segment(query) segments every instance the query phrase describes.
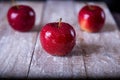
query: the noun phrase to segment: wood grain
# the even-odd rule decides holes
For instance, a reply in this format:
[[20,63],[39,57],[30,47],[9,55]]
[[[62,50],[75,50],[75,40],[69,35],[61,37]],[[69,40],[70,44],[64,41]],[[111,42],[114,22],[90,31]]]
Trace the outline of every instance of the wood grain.
[[[77,44],[74,48],[70,54],[64,57],[60,57],[52,56],[46,53],[42,47],[41,46],[40,40],[38,35],[37,43],[35,47],[35,50],[31,65],[30,69],[29,78],[48,78],[71,78],[82,77],[86,77],[84,65],[83,59],[82,55],[80,51],[80,47],[78,45],[80,44],[80,40],[79,42],[77,38],[76,44]],[[74,27],[75,31],[76,30],[79,28],[75,25],[77,24],[77,19],[74,13],[74,6],[73,2],[69,1],[62,2],[58,1],[49,1],[46,3],[46,7],[44,11],[44,15],[42,24],[44,25],[49,22],[55,22],[59,21],[59,18],[62,18],[64,22],[66,22],[70,24]],[[78,33],[77,36],[78,38]]]
[[[33,29],[33,31],[27,32],[21,33],[23,32],[18,32],[12,29],[8,23],[7,20],[6,16],[7,12],[11,5],[11,3],[0,3],[0,12],[2,12],[2,14],[0,14],[0,77],[27,77],[28,69],[29,71],[29,66],[31,58],[35,45],[38,33],[38,32],[34,30],[37,27],[35,26]],[[43,5],[42,3],[38,5],[37,1],[36,3],[26,2],[24,2],[25,5],[29,4],[34,10],[35,8],[36,13],[37,13],[36,17],[37,23],[36,22],[36,26],[39,21],[40,22],[41,17],[42,13],[42,9]]]
[[[89,2],[89,4],[94,4],[98,5],[104,9],[106,16],[106,21],[103,29],[98,33],[88,33],[81,30],[79,25],[78,24],[77,19],[78,11],[85,5],[83,2],[79,2],[65,1],[64,2],[60,1],[47,1],[45,4],[41,2],[35,2],[23,1],[25,2],[19,1],[21,2],[17,2],[17,4],[23,4],[31,6],[35,11],[36,13],[36,22],[34,28],[29,32],[22,33],[16,31],[11,28],[7,21],[6,14],[11,5],[12,7],[11,3],[0,3],[0,12],[3,14],[0,14],[0,77],[20,77],[37,78],[80,78],[84,78],[88,77],[92,78],[111,77],[119,77],[120,75],[120,33],[114,20],[106,4],[102,3],[93,3]],[[72,25],[74,28],[76,32],[76,44],[74,48],[71,53],[64,57],[50,56],[52,55],[47,54],[42,47],[39,38],[39,32],[43,25],[47,24],[45,23],[60,21],[58,19],[62,17],[63,21],[68,23]]]
[[[119,77],[120,75],[120,48],[119,50],[120,46],[120,34],[117,27],[115,22],[107,6],[103,3],[87,3],[90,4],[95,4],[103,8],[105,12],[106,16],[106,21],[104,27],[101,31],[102,32],[96,33],[89,33],[82,31],[78,33],[82,35],[78,37],[82,37],[84,40],[82,42],[81,47],[84,51],[83,50],[84,55],[85,53],[84,58],[86,68],[86,72],[88,77],[97,78],[108,77],[112,78],[113,77]],[[79,11],[85,4],[81,2],[82,3],[75,3],[76,14],[78,14]]]

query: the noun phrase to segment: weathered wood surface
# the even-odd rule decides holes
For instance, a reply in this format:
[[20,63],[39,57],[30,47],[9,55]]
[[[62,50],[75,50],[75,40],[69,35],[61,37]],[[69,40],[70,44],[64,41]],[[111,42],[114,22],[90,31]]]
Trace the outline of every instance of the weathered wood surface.
[[[8,24],[6,16],[7,12],[11,5],[11,3],[0,3],[0,77],[27,77],[28,72],[32,54],[34,50],[34,48],[36,41],[38,33],[35,29],[38,27],[36,26],[32,31],[23,33],[22,32],[18,32],[10,28],[10,25]],[[42,16],[41,17],[42,13],[42,9],[43,5],[41,2],[41,4],[36,2],[37,3],[33,2],[35,3],[29,2],[24,2],[24,4],[31,6],[36,11],[37,15],[36,21],[37,20],[36,24],[37,26],[39,21],[40,23],[40,19]]]
[[[86,70],[87,76],[90,77],[98,78],[105,77],[119,77],[120,75],[120,48],[119,50],[120,46],[120,34],[117,27],[115,22],[109,10],[105,4],[103,3],[98,3],[100,4],[94,3],[88,3],[90,4],[94,4],[98,5],[104,9],[106,16],[106,21],[104,27],[100,33],[90,33],[84,32],[82,31],[78,33],[82,36],[78,36],[83,38],[82,44],[79,45],[83,46],[80,48],[84,49],[83,54],[85,54],[84,59]],[[79,9],[81,9],[82,6],[84,6],[84,3],[76,3],[75,5],[76,13],[78,13]]]
[[[6,17],[7,11],[11,5],[10,3],[0,3],[0,15],[0,77],[25,77],[34,78],[32,77],[38,78],[51,77],[56,78],[60,77],[61,78],[69,78],[90,77],[99,78],[104,77],[119,77],[120,75],[120,33],[114,20],[109,10],[106,5],[107,4],[101,3],[89,3],[91,4],[95,4],[100,6],[104,9],[106,16],[106,21],[104,27],[101,32],[97,33],[88,33],[81,30],[78,24],[77,20],[77,16],[78,12],[85,4],[82,2],[74,2],[70,1],[62,2],[47,1],[44,7],[44,3],[38,2],[21,2],[23,1],[16,3],[19,4],[25,4],[31,6],[35,11],[37,15],[36,20],[36,24],[34,28],[29,32],[23,33],[15,31],[14,30],[10,28],[10,26],[7,21]],[[76,44],[74,48],[70,54],[64,57],[60,57],[52,56],[46,53],[41,46],[41,44],[39,38],[39,31],[42,26],[49,22],[53,22],[58,21],[62,16],[63,20],[73,26],[75,30],[77,35],[76,38]]]

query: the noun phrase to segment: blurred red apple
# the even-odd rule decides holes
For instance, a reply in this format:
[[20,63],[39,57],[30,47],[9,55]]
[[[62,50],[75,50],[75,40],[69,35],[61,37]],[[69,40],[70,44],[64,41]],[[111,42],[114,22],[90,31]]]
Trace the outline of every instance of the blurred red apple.
[[33,28],[35,21],[35,14],[34,10],[30,7],[25,5],[14,5],[16,6],[12,6],[8,11],[7,16],[8,21],[12,28],[18,31],[24,32],[27,31],[31,30]]
[[61,56],[63,56],[71,52],[75,44],[76,39],[76,35],[75,31],[71,25],[67,23],[63,22],[62,23],[60,19],[60,22],[57,22],[49,23],[44,26],[43,27],[40,33],[40,39],[42,47],[46,50],[45,51],[52,55]]
[[78,17],[78,23],[79,23],[82,30],[89,32],[99,32],[102,28],[105,22],[105,14],[102,8],[96,5],[88,5],[84,6],[79,12]]

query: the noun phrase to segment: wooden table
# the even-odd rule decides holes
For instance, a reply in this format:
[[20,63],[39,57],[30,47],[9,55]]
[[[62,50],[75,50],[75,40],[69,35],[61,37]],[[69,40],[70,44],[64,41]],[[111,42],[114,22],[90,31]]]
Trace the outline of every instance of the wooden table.
[[[31,31],[22,33],[23,32],[18,32],[12,29],[8,23],[7,20],[6,16],[8,9],[13,5],[9,2],[4,2],[0,3],[0,77],[5,78],[46,78],[93,78],[114,77],[119,77],[120,75],[120,33],[114,20],[108,8],[105,3],[99,2],[100,3],[92,2],[87,3],[90,4],[94,4],[98,5],[104,9],[106,16],[106,21],[103,29],[98,33],[88,33],[81,30],[78,24],[77,19],[77,15],[79,10],[85,5],[84,2],[61,1],[55,2],[56,1],[38,2],[25,2],[20,1],[22,2],[17,2],[17,4],[25,4],[30,6],[35,10],[36,14],[36,22],[34,27]],[[76,44],[74,48],[71,53],[64,57],[60,57],[52,56],[46,53],[41,46],[41,44],[39,38],[39,33],[42,26],[49,22],[53,22],[58,21],[62,16],[63,20],[73,26],[75,30],[77,35],[76,38]]]

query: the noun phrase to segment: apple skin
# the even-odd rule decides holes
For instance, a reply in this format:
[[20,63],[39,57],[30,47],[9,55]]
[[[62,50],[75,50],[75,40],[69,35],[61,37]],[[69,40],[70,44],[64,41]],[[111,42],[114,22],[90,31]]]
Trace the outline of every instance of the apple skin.
[[76,35],[75,31],[73,27],[67,23],[63,22],[61,22],[61,26],[59,28],[58,26],[58,22],[52,22],[54,23],[49,23],[44,26],[43,27],[40,33],[40,41],[42,46],[45,50],[47,52],[52,55],[57,56],[64,56],[71,52],[75,44],[76,39]]
[[102,29],[105,22],[105,14],[102,8],[96,5],[87,5],[85,6],[79,11],[78,16],[78,22],[82,30],[89,32],[98,32]]
[[8,11],[7,15],[7,19],[9,23],[13,29],[21,32],[25,32],[31,30],[33,27],[35,23],[35,14],[34,10],[30,7],[25,5],[14,5],[16,6],[12,6]]

